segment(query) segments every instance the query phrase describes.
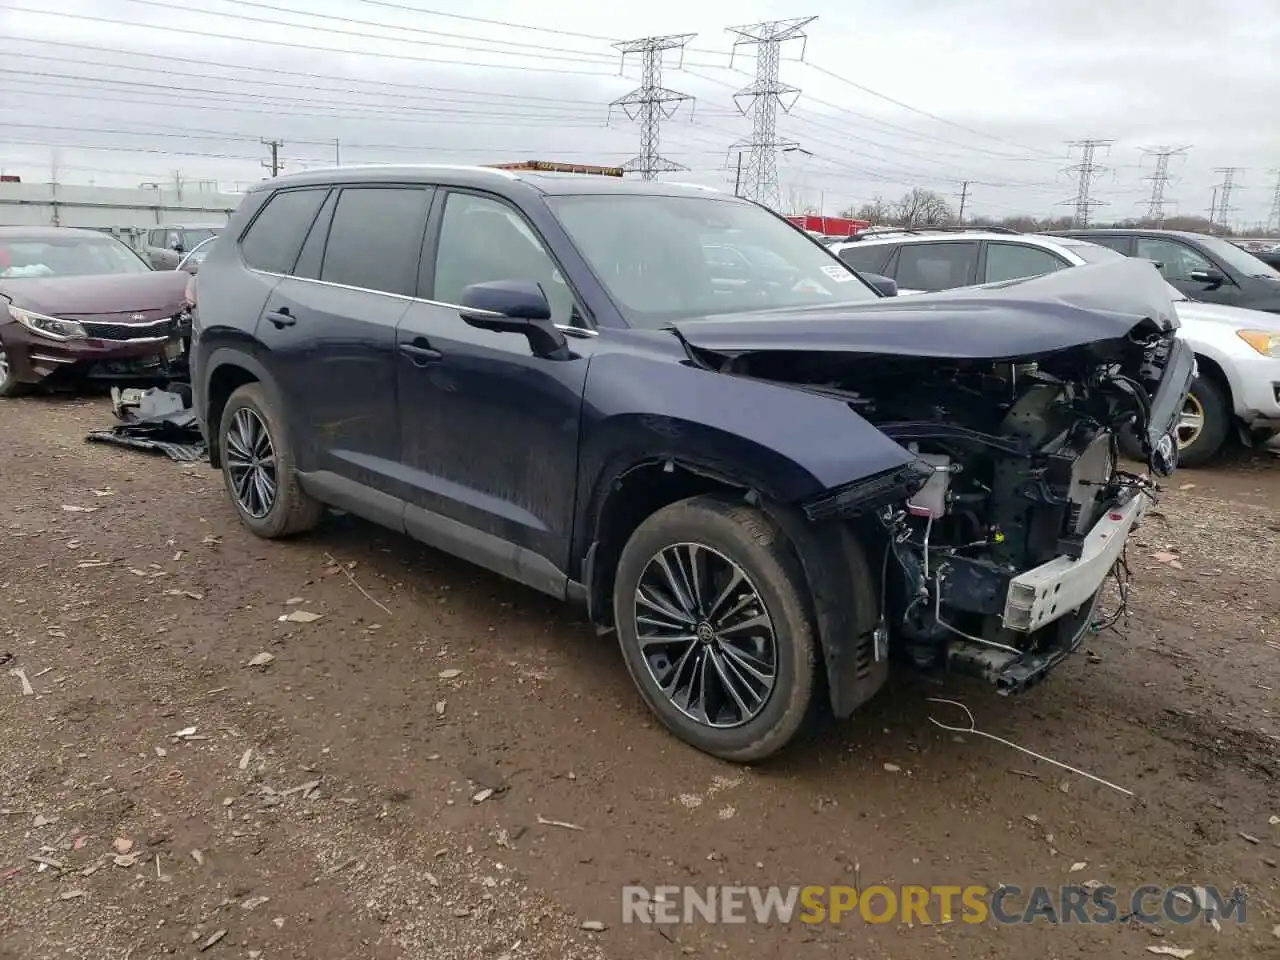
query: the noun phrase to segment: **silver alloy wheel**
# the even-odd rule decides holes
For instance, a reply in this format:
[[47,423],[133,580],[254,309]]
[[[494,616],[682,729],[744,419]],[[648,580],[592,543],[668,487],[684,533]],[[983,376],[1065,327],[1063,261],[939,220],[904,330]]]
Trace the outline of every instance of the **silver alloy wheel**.
[[10,364],[3,343],[0,343],[0,385],[2,385],[8,380],[11,370]]
[[1177,427],[1177,433],[1180,449],[1185,449],[1192,445],[1199,437],[1204,428],[1205,416],[1203,405],[1193,394],[1187,394]]
[[742,568],[717,551],[700,543],[677,543],[664,548],[645,565],[635,592],[635,623],[640,652],[656,685],[679,711],[696,722],[715,728],[731,728],[745,724],[760,714],[774,690],[778,669],[778,644],[770,616],[756,587]]
[[261,519],[269,513],[275,503],[278,486],[277,458],[269,433],[261,417],[253,409],[242,407],[234,413],[231,426],[227,433],[225,457],[228,472],[232,481],[233,493],[241,509],[252,518]]

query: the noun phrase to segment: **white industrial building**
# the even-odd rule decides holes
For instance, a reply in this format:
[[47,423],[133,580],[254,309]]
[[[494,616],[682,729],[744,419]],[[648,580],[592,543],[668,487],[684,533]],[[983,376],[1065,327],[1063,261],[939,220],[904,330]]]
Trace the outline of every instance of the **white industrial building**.
[[134,189],[47,183],[0,182],[0,225],[61,226],[108,230],[120,236],[136,236],[156,225],[199,226],[223,226],[240,201],[241,194],[219,192],[217,183],[210,181],[191,181],[178,186],[174,184],[142,184]]

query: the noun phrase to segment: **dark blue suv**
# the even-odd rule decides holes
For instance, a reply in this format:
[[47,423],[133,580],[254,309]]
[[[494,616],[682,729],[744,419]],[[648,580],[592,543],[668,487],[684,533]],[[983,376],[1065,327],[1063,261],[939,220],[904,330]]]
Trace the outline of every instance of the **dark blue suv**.
[[917,669],[975,671],[1007,693],[1029,686],[1075,649],[1098,613],[1099,592],[1150,497],[1151,479],[1127,474],[1115,458],[1115,430],[1134,426],[1157,474],[1174,470],[1172,430],[1194,367],[1158,272],[1137,260],[1086,268],[988,290],[886,299],[800,230],[757,204],[696,187],[583,175],[430,166],[339,169],[271,179],[249,193],[197,275],[192,390],[211,454],[243,524],[265,538],[302,534],[333,505],[555,596],[583,603],[601,630],[616,630],[627,667],[652,710],[681,738],[720,757],[750,761],[781,749],[821,700],[843,718],[883,686],[891,657]]

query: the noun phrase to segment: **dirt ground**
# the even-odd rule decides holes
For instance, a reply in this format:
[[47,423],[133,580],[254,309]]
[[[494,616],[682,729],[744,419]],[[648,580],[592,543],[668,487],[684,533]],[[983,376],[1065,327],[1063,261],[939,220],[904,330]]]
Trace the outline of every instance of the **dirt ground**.
[[[1194,950],[1194,958],[1280,957],[1280,457],[1263,451],[1214,470],[1181,472],[1136,540],[1130,615],[1028,695],[1004,700],[978,684],[897,682],[850,722],[828,724],[776,761],[749,768],[718,762],[682,745],[651,722],[613,646],[567,607],[351,518],[335,517],[313,536],[287,544],[257,541],[239,526],[213,470],[83,442],[84,432],[111,419],[101,400],[0,400],[0,661],[0,829],[0,958],[334,958],[673,958],[677,957],[1000,958],[1149,957],[1152,946]],[[622,884],[1017,884],[1024,888],[1091,881],[1120,887],[1214,884],[1247,891],[1246,923],[1208,924],[931,924],[622,925]],[[984,738],[936,729],[928,717],[955,722],[929,695],[964,701],[983,729],[1133,791],[1133,798]],[[310,622],[280,622],[299,611],[320,616]]]

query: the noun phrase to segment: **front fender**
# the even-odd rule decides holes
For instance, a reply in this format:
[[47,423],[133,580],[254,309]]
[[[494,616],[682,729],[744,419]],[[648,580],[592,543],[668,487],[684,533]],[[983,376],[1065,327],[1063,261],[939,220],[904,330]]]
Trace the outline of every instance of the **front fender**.
[[795,503],[835,487],[910,463],[914,457],[839,400],[792,388],[717,372],[653,356],[608,353],[593,358],[586,384],[580,463],[579,490],[594,490],[601,479],[631,464],[666,457],[758,491],[780,503]]

